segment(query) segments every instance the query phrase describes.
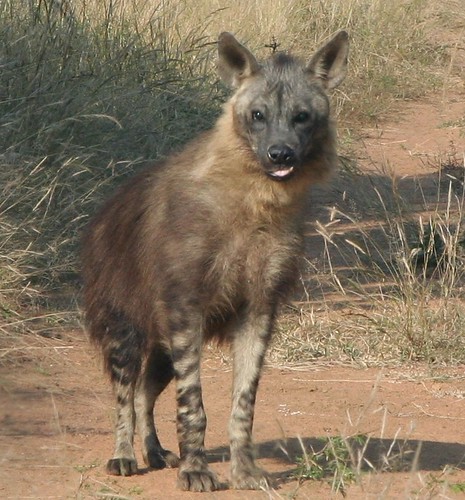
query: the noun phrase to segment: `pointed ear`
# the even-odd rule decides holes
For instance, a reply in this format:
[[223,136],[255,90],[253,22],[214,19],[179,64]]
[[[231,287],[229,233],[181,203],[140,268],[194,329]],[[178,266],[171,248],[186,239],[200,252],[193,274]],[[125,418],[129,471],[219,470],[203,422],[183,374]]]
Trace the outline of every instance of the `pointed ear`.
[[345,78],[347,71],[347,61],[349,48],[348,33],[345,31],[340,31],[327,43],[317,51],[308,64],[307,70],[312,76],[320,81],[324,88],[329,89],[337,87]]
[[239,87],[242,80],[250,76],[258,71],[260,66],[251,52],[238,42],[232,34],[227,32],[220,33],[218,44],[218,73],[222,80],[227,84],[233,87]]

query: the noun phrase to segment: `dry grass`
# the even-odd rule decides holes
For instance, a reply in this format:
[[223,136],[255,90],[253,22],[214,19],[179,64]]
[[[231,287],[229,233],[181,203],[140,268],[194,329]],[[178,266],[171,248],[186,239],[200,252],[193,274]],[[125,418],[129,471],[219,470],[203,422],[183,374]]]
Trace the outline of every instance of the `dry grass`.
[[[447,44],[430,35],[453,21],[464,18],[459,1],[447,0],[449,17],[444,15],[444,2],[420,0],[345,0],[338,2],[237,1],[234,5],[216,0],[189,1],[161,0],[155,4],[138,0],[75,1],[47,0],[36,2],[5,0],[0,5],[0,288],[0,342],[6,341],[5,332],[19,332],[10,324],[48,308],[69,311],[75,304],[78,285],[77,247],[82,228],[96,207],[121,179],[176,148],[202,129],[211,126],[225,96],[225,89],[218,83],[214,69],[215,41],[219,31],[231,30],[262,56],[268,55],[272,42],[306,57],[318,44],[342,27],[351,31],[350,75],[342,90],[332,95],[345,151],[350,149],[351,131],[367,121],[380,120],[403,99],[420,96],[445,84],[451,78]],[[287,336],[274,352],[288,360],[306,360],[318,357],[380,363],[391,345],[389,359],[460,359],[450,351],[461,344],[457,333],[463,322],[461,306],[455,301],[460,288],[462,265],[457,255],[459,222],[455,219],[456,192],[451,193],[446,220],[439,208],[426,206],[423,221],[405,219],[404,199],[383,181],[365,197],[365,206],[339,206],[333,218],[318,227],[328,249],[321,262],[309,261],[312,277],[305,285],[323,300],[298,305],[280,326]],[[429,265],[420,270],[411,255],[413,241],[425,240],[427,226],[441,235],[444,247],[432,280]],[[382,239],[373,241],[373,233],[363,221],[364,214],[375,209],[379,216],[375,223]],[[329,305],[336,293],[356,304],[365,304],[360,308]],[[345,182],[359,181],[360,172],[346,168]]]
[[[450,492],[460,493],[464,491],[464,482],[454,481],[454,472],[463,468],[463,456],[458,462],[445,465],[434,470],[427,470],[425,465],[431,457],[429,447],[431,443],[419,441],[413,438],[416,426],[411,422],[406,428],[398,427],[388,439],[384,434],[389,424],[390,415],[387,410],[380,412],[374,403],[379,389],[379,377],[374,383],[369,397],[352,415],[347,411],[348,421],[341,435],[331,436],[310,440],[299,439],[301,451],[296,460],[297,466],[294,473],[300,484],[307,480],[325,481],[330,484],[333,495],[340,493],[343,497],[354,498],[364,497],[383,498],[404,496],[410,498],[431,498],[442,497],[449,498]],[[377,412],[380,416],[380,422],[374,425],[370,418]],[[372,429],[376,428],[376,432],[360,433],[358,429]]]
[[[280,324],[280,334],[273,352],[276,357],[293,362],[322,358],[340,362],[375,365],[417,361],[447,365],[465,362],[465,312],[462,299],[465,282],[464,179],[465,165],[456,156],[452,165],[450,155],[444,164],[423,179],[410,179],[402,183],[385,171],[376,176],[360,173],[356,179],[346,174],[336,183],[334,191],[344,193],[343,197],[334,196],[335,204],[327,217],[318,221],[314,232],[309,234],[309,246],[323,238],[322,255],[309,261],[305,275],[303,301],[294,303]],[[422,201],[415,203],[414,191]],[[430,194],[428,199],[423,193],[427,188]],[[430,193],[435,185],[435,195]]]

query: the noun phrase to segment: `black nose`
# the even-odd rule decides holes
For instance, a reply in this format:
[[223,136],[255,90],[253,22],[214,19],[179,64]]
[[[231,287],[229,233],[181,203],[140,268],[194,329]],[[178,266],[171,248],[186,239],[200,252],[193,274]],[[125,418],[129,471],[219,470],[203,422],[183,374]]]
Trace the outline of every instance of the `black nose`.
[[295,159],[295,153],[293,149],[288,146],[284,145],[273,145],[268,148],[267,154],[271,162],[278,164],[284,164],[289,165],[294,163]]

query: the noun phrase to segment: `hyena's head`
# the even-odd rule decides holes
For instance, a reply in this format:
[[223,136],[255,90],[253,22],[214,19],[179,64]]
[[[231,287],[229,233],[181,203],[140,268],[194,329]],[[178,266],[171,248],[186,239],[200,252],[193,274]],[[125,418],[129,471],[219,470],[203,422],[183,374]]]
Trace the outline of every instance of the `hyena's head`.
[[[234,129],[247,143],[258,159],[263,170],[272,180],[283,181],[299,176],[299,172],[310,169],[320,164],[317,159],[324,154],[324,148],[332,147],[332,134],[329,116],[329,103],[326,92],[340,84],[346,76],[348,49],[348,36],[345,31],[341,31],[313,55],[308,64],[284,53],[277,53],[263,63],[259,63],[248,49],[242,45],[229,33],[222,33],[219,38],[218,49],[219,53],[218,68],[220,77],[236,90],[232,100]],[[325,171],[319,175],[324,177]]]

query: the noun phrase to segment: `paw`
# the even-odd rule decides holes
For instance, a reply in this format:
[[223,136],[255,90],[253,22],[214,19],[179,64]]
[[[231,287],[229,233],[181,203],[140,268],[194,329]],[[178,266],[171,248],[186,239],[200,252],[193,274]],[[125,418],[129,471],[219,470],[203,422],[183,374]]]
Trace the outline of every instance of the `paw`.
[[144,455],[144,460],[147,465],[155,469],[162,469],[166,467],[171,468],[175,468],[179,466],[179,457],[171,451],[162,449],[158,450],[151,450],[146,457]]
[[115,458],[109,460],[106,466],[106,470],[108,474],[122,476],[128,476],[133,475],[137,473],[137,463],[135,459],[121,458]]
[[272,482],[270,478],[266,472],[258,467],[254,467],[253,469],[242,470],[237,472],[232,475],[232,488],[240,490],[257,490],[270,489],[272,486]]
[[184,491],[201,492],[211,492],[220,489],[221,486],[215,474],[207,468],[199,470],[180,470],[178,476],[177,487]]
[[176,468],[179,466],[180,460],[178,456],[174,453],[168,450],[162,450],[162,456],[168,468]]

